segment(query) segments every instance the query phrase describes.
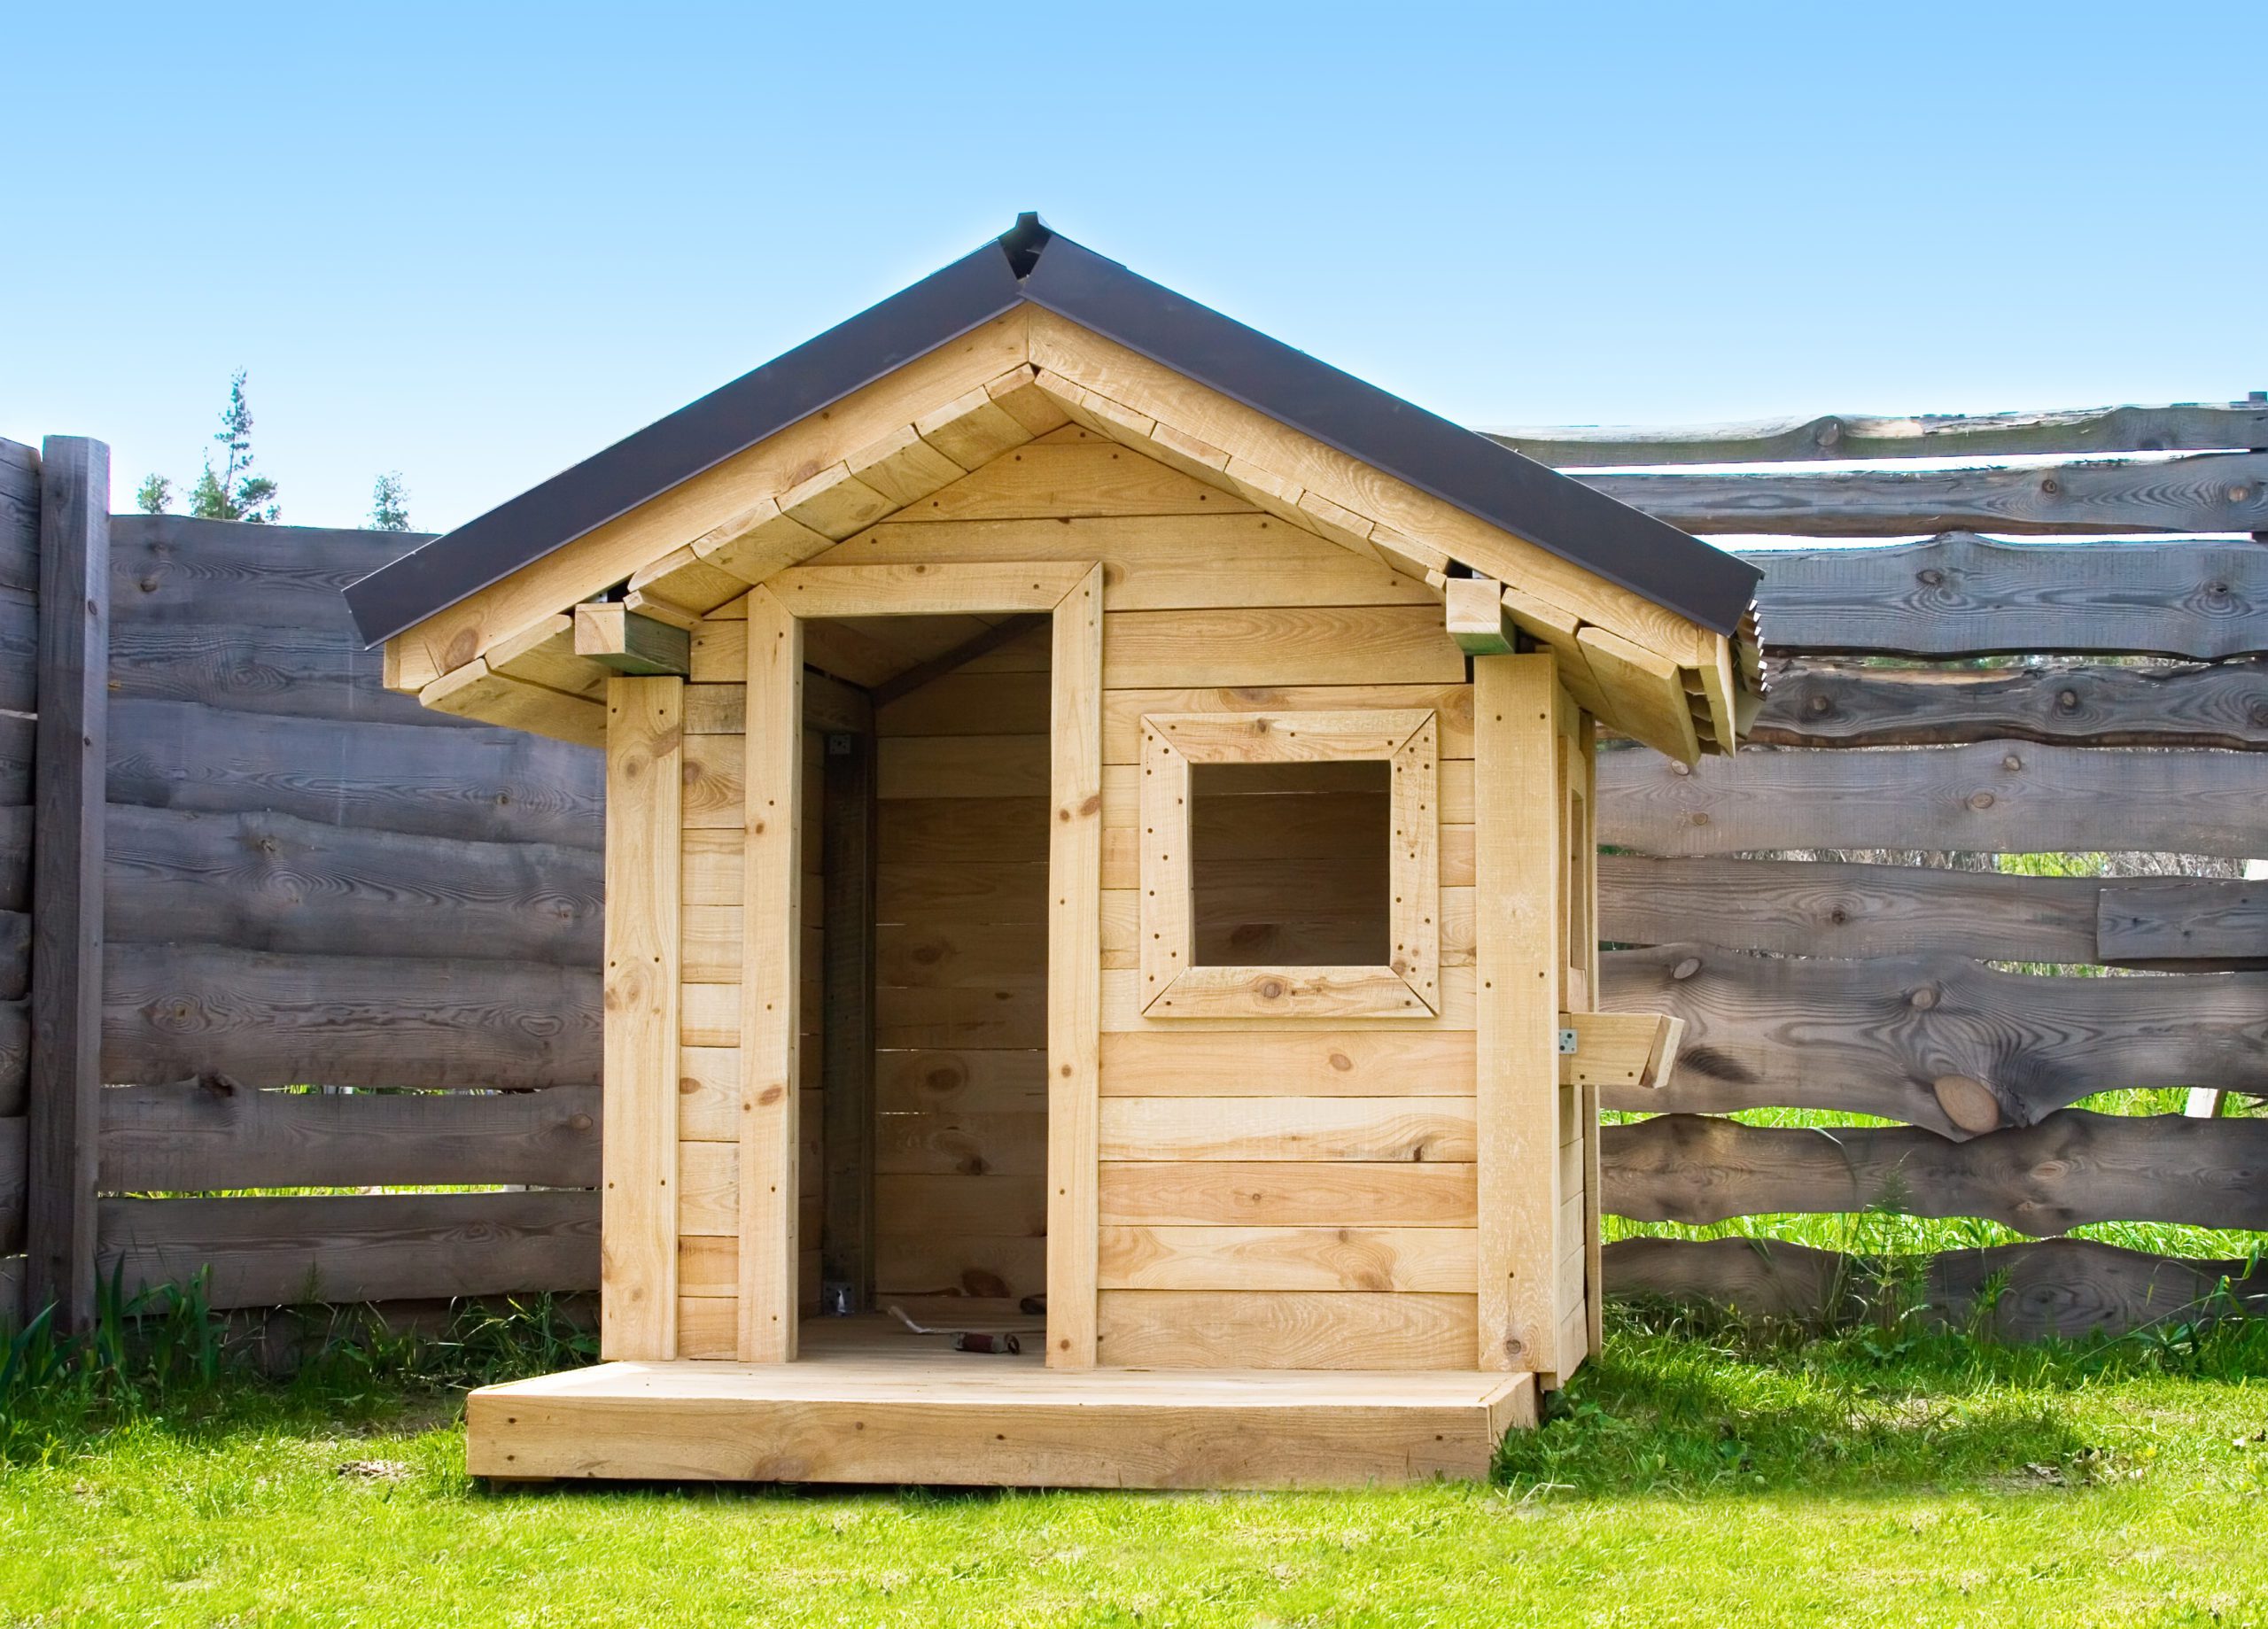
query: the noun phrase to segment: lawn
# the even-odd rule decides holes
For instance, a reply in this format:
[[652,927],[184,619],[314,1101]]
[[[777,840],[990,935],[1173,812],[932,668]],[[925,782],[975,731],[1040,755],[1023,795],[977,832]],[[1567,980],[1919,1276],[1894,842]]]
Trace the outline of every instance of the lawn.
[[1580,1376],[1542,1430],[1508,1443],[1493,1485],[1293,1495],[1180,1495],[571,1486],[493,1493],[464,1477],[455,1380],[504,1371],[509,1347],[326,1362],[289,1385],[220,1372],[176,1350],[118,1372],[69,1371],[12,1395],[0,1427],[0,1624],[1055,1624],[2238,1625],[2268,1620],[2268,1562],[2257,1542],[2268,1480],[2268,1328],[2239,1323],[2085,1349],[2016,1351],[1916,1330],[1857,1330],[1812,1344],[1659,1314],[1618,1317],[1607,1359]]

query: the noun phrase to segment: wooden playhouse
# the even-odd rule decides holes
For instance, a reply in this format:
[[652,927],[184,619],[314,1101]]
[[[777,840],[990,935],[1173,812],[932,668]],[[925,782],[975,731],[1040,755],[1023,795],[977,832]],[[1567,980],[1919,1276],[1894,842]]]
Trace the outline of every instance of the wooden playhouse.
[[1659,1079],[1677,1045],[1669,1020],[1595,1012],[1593,749],[1602,726],[1686,760],[1733,749],[1758,693],[1750,567],[1685,534],[1147,282],[1026,217],[1001,239],[371,576],[347,592],[392,686],[439,710],[604,748],[608,761],[601,1365],[473,1394],[469,1467],[481,1476],[1224,1486],[1481,1475],[1500,1436],[1598,1346],[1596,1085]]

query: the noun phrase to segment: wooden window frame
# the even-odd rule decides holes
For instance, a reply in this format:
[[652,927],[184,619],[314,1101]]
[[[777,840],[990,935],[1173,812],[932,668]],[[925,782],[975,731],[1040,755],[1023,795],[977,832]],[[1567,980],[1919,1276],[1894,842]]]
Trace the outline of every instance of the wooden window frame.
[[[1144,1015],[1153,1020],[1267,1017],[1424,1018],[1440,1014],[1438,719],[1432,709],[1381,709],[1304,712],[1146,714],[1141,718],[1139,942]],[[1384,761],[1390,765],[1389,941],[1393,959],[1376,966],[1200,966],[1195,964],[1191,773],[1196,764]]]
[[1046,1362],[1052,1368],[1092,1368],[1096,1356],[1102,813],[1102,566],[1089,561],[796,567],[778,572],[748,594],[746,908],[742,979],[739,1354],[744,1362],[791,1360],[796,1354],[797,1022],[801,857],[795,828],[801,801],[803,622],[816,617],[1049,613],[1052,622],[1050,836],[1047,986],[1048,1190]]

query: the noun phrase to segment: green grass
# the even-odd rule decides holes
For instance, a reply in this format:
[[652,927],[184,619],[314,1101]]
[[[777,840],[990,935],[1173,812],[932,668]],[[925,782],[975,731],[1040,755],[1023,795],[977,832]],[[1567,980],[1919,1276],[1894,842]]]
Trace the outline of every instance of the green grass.
[[490,1492],[464,1477],[455,1383],[555,1360],[557,1330],[538,1315],[437,1346],[328,1355],[288,1385],[201,1369],[193,1335],[161,1364],[141,1345],[0,1393],[0,1624],[1289,1625],[2248,1624],[2268,1620],[2268,1562],[2256,1540],[2268,1484],[2268,1325],[2236,1321],[2099,1346],[2011,1350],[1966,1338],[1864,1328],[1806,1344],[1689,1316],[1619,1316],[1606,1360],[1581,1374],[1542,1429],[1508,1442],[1493,1484],[1306,1495],[1152,1495],[592,1486]]

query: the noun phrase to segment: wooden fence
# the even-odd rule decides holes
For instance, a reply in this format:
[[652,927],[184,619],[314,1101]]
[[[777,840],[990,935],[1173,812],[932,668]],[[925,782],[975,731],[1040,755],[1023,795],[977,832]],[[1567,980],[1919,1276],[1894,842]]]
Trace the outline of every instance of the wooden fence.
[[[1639,749],[1602,755],[1603,933],[1608,1005],[1669,1009],[1689,1020],[1686,1059],[1666,1093],[1608,1106],[1673,1112],[1609,1130],[1605,1205],[1626,1217],[1699,1222],[1766,1212],[1852,1212],[1889,1198],[1921,1214],[1991,1217],[2041,1242],[1940,1258],[1927,1283],[1949,1308],[2005,1279],[1999,1319],[2014,1334],[2136,1322],[2188,1301],[2241,1262],[2171,1263],[2052,1235],[2094,1219],[2268,1228],[2268,1121],[2096,1115],[2072,1103],[2125,1085],[2262,1090],[2268,1053],[2268,887],[2220,876],[2054,877],[1844,857],[1855,849],[1917,860],[2048,850],[2268,857],[2268,548],[2199,533],[2267,531],[2268,402],[1973,419],[1828,420],[1732,431],[1508,433],[1510,442],[1695,531],[1856,539],[1949,534],[1888,547],[1767,553],[1762,624],[1777,676],[1750,751],[1689,771]],[[416,540],[399,535],[108,516],[87,443],[55,440],[46,457],[0,442],[0,1303],[20,1278],[83,1309],[98,1270],[156,1283],[209,1267],[217,1305],[375,1301],[595,1286],[601,783],[595,753],[437,716],[382,690],[336,591]],[[1719,1299],[1809,1314],[1852,1281],[1829,1253],[1734,1241],[1624,1241],[1608,1251],[1609,1287]],[[1736,1124],[1733,1110],[1783,1105],[1857,1111],[1903,1124],[1821,1133]],[[2029,468],[1852,474],[1805,460],[2064,455]],[[41,614],[40,579],[78,569],[93,624]],[[159,1198],[153,1192],[455,1187],[485,1191]],[[1996,543],[1961,527],[2051,538],[2154,531],[2167,541]],[[73,903],[71,857],[93,864],[99,918]],[[2010,964],[2151,969],[2150,978],[2008,970]],[[2018,667],[1958,665],[1988,652],[2039,657]],[[30,842],[36,713],[40,842]],[[1771,463],[1745,474],[1674,467]]]
[[[207,1267],[215,1306],[409,1300],[528,1290],[596,1288],[602,769],[596,752],[450,718],[381,688],[377,653],[361,651],[338,590],[422,539],[407,535],[109,516],[106,566],[95,583],[109,642],[97,698],[104,802],[87,822],[98,834],[100,912],[90,989],[99,1062],[70,1079],[67,1058],[0,1042],[1,1170],[21,1173],[26,1105],[54,1124],[80,1093],[78,1140],[100,1198],[74,1224],[61,1167],[29,1184],[34,1294],[84,1310],[97,1273],[135,1284],[181,1280]],[[30,711],[37,660],[0,629],[0,706]],[[0,829],[0,911],[24,910],[21,822]],[[20,929],[0,917],[0,1001],[24,995]],[[21,1247],[24,1183],[0,1181],[0,1238]],[[0,804],[24,802],[28,752],[0,759]],[[42,815],[35,856],[40,873],[69,835]],[[15,609],[9,549],[0,546],[0,616]],[[39,467],[28,449],[0,445],[0,469]],[[149,1197],[300,1189],[347,1191],[206,1198]],[[453,1187],[485,1191],[356,1193],[355,1190]],[[36,1263],[43,1239],[59,1265],[43,1279]]]
[[[2179,1262],[2055,1235],[2085,1222],[2125,1221],[2268,1229],[2268,1119],[2108,1115],[2070,1106],[2092,1093],[2138,1086],[2268,1091],[2268,883],[2241,880],[2240,863],[2268,849],[2268,403],[1906,421],[1839,419],[1733,430],[1508,433],[1503,439],[1696,531],[1846,539],[1934,537],[1879,547],[1751,552],[1767,569],[1759,615],[1775,682],[1748,751],[1689,770],[1639,749],[1601,756],[1602,934],[1625,948],[1605,958],[1606,1005],[1673,1011],[1689,1022],[1683,1062],[1663,1093],[1606,1097],[1610,1109],[1666,1112],[1606,1131],[1604,1206],[1626,1218],[1698,1223],[1759,1214],[1848,1214],[1883,1205],[1918,1216],[1986,1218],[2037,1241],[1938,1256],[1921,1274],[1930,1304],[1963,1316],[1989,1285],[1998,1327],[2021,1336],[2131,1325],[2171,1314],[2251,1267],[2239,1259]],[[1621,1241],[1606,1253],[1609,1286],[1808,1316],[1865,1284],[1865,1268],[1827,1252],[1735,1238]],[[2046,852],[2176,857],[2155,876],[2009,875],[1990,856]],[[1904,1124],[1832,1129],[1740,1125],[1729,1113],[1777,1105],[1853,1112]],[[1822,472],[1804,461],[1910,458],[2023,459],[2017,468]],[[1999,542],[1969,528],[2045,539],[2159,534],[2132,542]],[[2098,977],[2104,968],[2149,969],[2164,977]]]

